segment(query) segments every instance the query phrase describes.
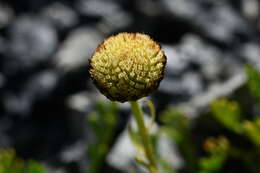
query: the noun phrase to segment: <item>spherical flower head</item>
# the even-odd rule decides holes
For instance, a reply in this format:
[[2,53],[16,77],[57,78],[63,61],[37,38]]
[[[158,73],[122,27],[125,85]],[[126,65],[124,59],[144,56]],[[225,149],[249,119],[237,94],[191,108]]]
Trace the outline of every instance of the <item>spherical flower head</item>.
[[164,70],[166,62],[166,58],[159,44],[154,41],[147,35],[139,33],[120,33],[106,39],[96,50],[90,60],[90,74],[94,83],[101,92],[102,93],[111,100],[121,102],[137,100],[150,94],[157,88],[164,75]]

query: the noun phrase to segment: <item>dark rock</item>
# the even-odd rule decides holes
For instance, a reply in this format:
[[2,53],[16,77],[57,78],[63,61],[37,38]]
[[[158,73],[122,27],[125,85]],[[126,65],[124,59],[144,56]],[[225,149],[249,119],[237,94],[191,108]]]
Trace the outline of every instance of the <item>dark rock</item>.
[[16,115],[29,116],[31,113],[34,102],[37,101],[43,100],[49,97],[56,85],[57,78],[56,74],[52,72],[46,71],[47,72],[42,72],[33,76],[24,86],[22,90],[17,94],[9,92],[5,93],[4,96],[4,103],[5,109],[8,113]]
[[4,87],[6,82],[6,79],[2,73],[0,73],[0,89]]

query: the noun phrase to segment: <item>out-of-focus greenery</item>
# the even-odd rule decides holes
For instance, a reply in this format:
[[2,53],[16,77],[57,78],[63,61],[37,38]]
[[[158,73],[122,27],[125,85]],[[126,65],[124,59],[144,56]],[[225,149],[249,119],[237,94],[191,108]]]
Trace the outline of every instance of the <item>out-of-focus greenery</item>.
[[90,163],[91,161],[90,166],[88,170],[88,172],[93,173],[98,173],[101,171],[103,164],[105,160],[105,157],[109,151],[113,136],[114,136],[115,132],[116,125],[118,120],[118,117],[117,106],[115,102],[110,102],[106,103],[99,101],[97,105],[96,111],[90,114],[87,119],[95,136],[94,135],[95,138],[94,143],[88,146],[88,151],[87,149],[90,159],[91,157]]
[[190,173],[192,173],[196,172],[197,164],[198,163],[193,161],[196,160],[196,151],[193,145],[191,145],[192,143],[192,139],[191,137],[192,135],[189,129],[189,123],[190,123],[189,119],[178,111],[173,108],[168,108],[170,109],[167,109],[159,116],[162,123],[164,123],[164,124],[161,128],[161,132],[167,134],[178,146],[180,151],[186,162],[187,168],[188,169]]
[[[162,173],[221,173],[226,172],[233,173],[235,172],[260,173],[260,115],[254,115],[255,111],[247,110],[248,106],[243,105],[246,100],[236,99],[238,97],[232,97],[232,100],[227,98],[219,98],[211,103],[209,112],[204,115],[204,119],[199,118],[191,120],[179,110],[172,107],[168,107],[158,115],[159,124],[158,132],[153,135],[151,140],[155,149],[161,134],[166,135],[171,142],[175,143],[184,162],[184,166],[178,170],[174,169],[170,162],[161,157],[159,151],[155,151],[157,158],[157,162]],[[90,125],[93,135],[92,143],[87,148],[90,163],[87,172],[94,173],[100,173],[105,171],[103,169],[105,158],[109,151],[114,138],[118,121],[118,113],[116,103],[112,102],[97,102],[96,111],[88,115],[88,124]],[[42,165],[35,161],[25,161],[16,157],[14,150],[0,150],[0,173],[45,173],[46,171]],[[248,105],[251,107],[258,107],[260,102],[260,72],[248,65],[245,70],[248,78],[245,91],[246,96],[253,105]],[[138,138],[134,131],[130,128],[129,133],[132,141],[138,146]],[[148,104],[151,110],[153,120],[155,116],[155,109]],[[143,164],[141,157],[136,158],[137,163]],[[136,173],[139,171],[133,167],[133,169],[127,172]]]
[[260,71],[256,70],[250,66],[248,66],[250,65],[246,66],[246,71],[248,79],[248,80],[247,84],[252,96],[254,96],[259,104],[260,102]]
[[[160,153],[157,153],[158,165],[163,173],[185,172],[186,173],[208,173],[237,172],[260,173],[260,119],[259,115],[249,115],[245,108],[240,105],[244,104],[239,100],[230,100],[226,98],[219,98],[211,103],[209,111],[200,123],[200,117],[196,120],[191,120],[179,110],[172,107],[168,107],[158,116],[160,124],[158,132],[152,140],[155,146],[160,135],[166,134],[170,140],[176,144],[184,161],[184,166],[179,170],[174,170],[172,165],[166,160],[160,157]],[[98,141],[91,149],[92,150],[93,168],[100,166],[105,156],[109,149],[108,147],[113,133],[117,117],[116,109],[113,104],[105,106],[104,104],[99,103],[97,112],[91,116],[91,122],[94,126]],[[245,70],[248,77],[247,88],[247,98],[255,98],[255,104],[253,100],[249,100],[256,105],[260,102],[260,72],[249,66]],[[197,126],[214,127],[215,131],[203,129],[203,134],[196,133]],[[138,145],[138,138],[130,128],[130,136],[136,145]],[[137,163],[145,164],[136,158]],[[131,172],[139,172],[133,169]],[[95,173],[101,169],[96,169]],[[103,129],[110,129],[109,131]],[[210,125],[206,123],[211,123]]]
[[217,99],[219,100],[215,100],[211,105],[212,115],[222,124],[227,128],[232,131],[236,133],[241,134],[243,130],[242,126],[241,125],[241,115],[239,105],[235,102],[229,101],[225,99]]
[[214,173],[219,172],[228,155],[230,144],[229,146],[229,141],[225,138],[227,137],[220,136],[219,137],[213,138],[208,138],[205,142],[203,146],[205,150],[209,153],[209,156],[207,157],[203,157],[199,160],[199,164],[200,168],[199,173]]
[[25,161],[17,157],[14,150],[10,149],[1,149],[0,152],[0,173],[46,173],[46,171],[44,167],[41,163],[31,160],[27,161]]
[[[211,110],[203,120],[209,119],[212,126],[217,127],[218,131],[212,133],[205,131],[203,135],[207,134],[208,136],[204,137],[204,142],[200,143],[192,140],[197,138],[193,133],[196,129],[187,117],[173,108],[169,108],[160,115],[160,119],[162,123],[161,129],[168,134],[173,141],[177,144],[185,163],[185,165],[181,171],[188,172],[205,173],[236,172],[238,171],[245,172],[260,173],[260,119],[259,115],[248,115],[248,111],[240,107],[244,103],[238,100],[236,101],[225,98],[221,98],[212,102],[210,111]],[[248,65],[245,70],[248,78],[247,87],[247,98],[255,98],[255,104],[253,100],[249,100],[257,106],[260,102],[260,72]],[[207,127],[208,120],[207,122],[203,122],[198,125]],[[234,162],[236,165],[231,166]],[[191,121],[195,124],[197,122]]]

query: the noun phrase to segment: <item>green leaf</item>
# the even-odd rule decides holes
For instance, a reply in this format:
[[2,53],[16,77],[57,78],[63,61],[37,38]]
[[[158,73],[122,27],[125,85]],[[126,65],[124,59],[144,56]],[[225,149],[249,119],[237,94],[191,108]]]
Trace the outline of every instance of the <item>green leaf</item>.
[[26,171],[24,172],[29,173],[45,173],[46,171],[42,164],[39,163],[35,161],[31,160],[27,163]]
[[252,96],[254,96],[258,102],[259,104],[260,102],[260,71],[254,69],[252,66],[248,65],[246,67],[246,72],[248,79],[248,80],[247,84]]
[[210,138],[205,141],[204,145],[204,149],[211,154],[207,157],[204,157],[199,160],[199,166],[200,170],[199,173],[216,173],[220,171],[227,157],[229,152],[230,146],[229,142],[226,137],[222,136],[221,136],[214,138]]
[[21,159],[16,157],[15,151],[12,149],[0,149],[0,173],[45,173],[46,171],[42,164],[41,164],[38,162],[34,161],[30,161],[26,162]]
[[214,117],[227,128],[231,130],[236,133],[241,134],[243,131],[243,129],[240,122],[241,116],[239,105],[235,102],[229,101],[226,99],[218,99],[214,101],[213,102],[211,105],[211,109]]
[[87,118],[88,118],[87,121],[91,127],[92,132],[94,135],[94,140],[90,141],[92,142],[88,147],[87,152],[91,159],[90,168],[89,166],[88,172],[95,173],[99,173],[102,166],[105,160],[105,158],[109,150],[110,146],[112,142],[112,138],[114,137],[118,119],[117,104],[114,102],[109,102],[99,101],[96,106],[97,107],[97,111],[90,113]]
[[192,135],[189,128],[190,128],[189,124],[190,120],[182,113],[178,110],[172,107],[170,107],[163,111],[159,117],[161,121],[163,124],[160,128],[160,133],[163,133],[169,136],[172,141],[177,144],[183,157],[185,161],[187,166],[186,167],[189,173],[193,173],[197,172],[197,160],[196,145],[190,145],[193,144],[192,137]]
[[223,156],[219,155],[211,155],[211,156],[200,159],[199,162],[200,169],[199,173],[215,173],[219,172],[222,167],[223,163],[224,163],[225,159]]
[[260,147],[260,138],[259,133],[260,135],[260,118],[258,117],[253,121],[245,121],[243,122],[243,126],[245,133],[248,137],[256,146]]

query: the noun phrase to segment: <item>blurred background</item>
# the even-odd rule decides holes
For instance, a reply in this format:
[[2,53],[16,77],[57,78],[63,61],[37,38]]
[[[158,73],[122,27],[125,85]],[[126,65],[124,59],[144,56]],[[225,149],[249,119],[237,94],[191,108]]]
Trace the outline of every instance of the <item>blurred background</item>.
[[[260,94],[260,73],[256,70],[260,68],[260,0],[255,0],[0,0],[0,7],[0,173],[20,173],[22,169],[26,173],[135,173],[144,172],[133,159],[136,152],[129,139],[125,129],[131,118],[128,104],[111,103],[97,91],[90,79],[88,72],[88,60],[97,46],[107,37],[118,32],[140,32],[148,34],[161,44],[168,59],[165,76],[158,90],[148,98],[155,104],[157,113],[155,139],[162,172],[205,173],[230,172],[243,173],[260,172],[260,120],[258,116],[260,112],[259,102]],[[149,110],[144,106],[144,111],[149,115]]]

